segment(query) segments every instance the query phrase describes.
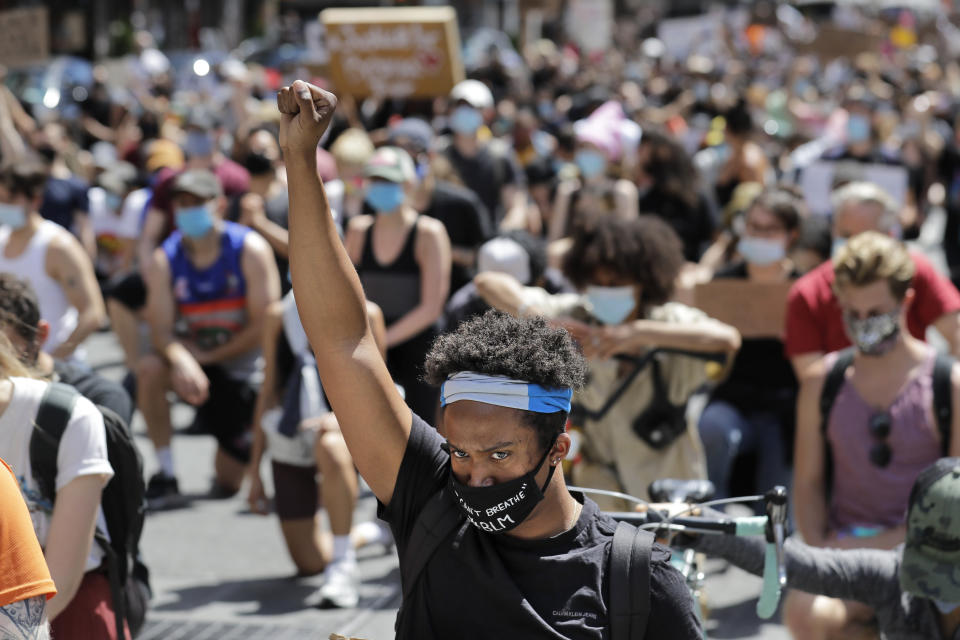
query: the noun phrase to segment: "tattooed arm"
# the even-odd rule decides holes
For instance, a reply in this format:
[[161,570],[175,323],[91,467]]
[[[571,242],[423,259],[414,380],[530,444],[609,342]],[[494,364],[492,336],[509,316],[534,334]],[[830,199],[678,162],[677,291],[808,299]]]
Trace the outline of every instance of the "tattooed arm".
[[78,346],[93,332],[100,328],[105,320],[105,307],[96,278],[92,263],[77,240],[70,233],[62,233],[50,244],[46,258],[46,269],[48,274],[59,283],[70,304],[76,308],[78,313],[77,326],[69,337],[53,351],[53,357],[59,359],[69,357]]
[[42,595],[12,603],[0,608],[0,640],[50,640],[49,626],[46,615],[46,597]]

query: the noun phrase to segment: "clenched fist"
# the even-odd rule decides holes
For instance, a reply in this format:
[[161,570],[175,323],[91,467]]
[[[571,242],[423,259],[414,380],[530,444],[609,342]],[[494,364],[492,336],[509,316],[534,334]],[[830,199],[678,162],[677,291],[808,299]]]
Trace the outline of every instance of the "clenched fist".
[[280,136],[280,146],[287,153],[301,152],[314,154],[320,139],[332,120],[337,104],[337,98],[331,93],[298,79],[291,86],[282,88],[277,95],[278,108],[281,113]]

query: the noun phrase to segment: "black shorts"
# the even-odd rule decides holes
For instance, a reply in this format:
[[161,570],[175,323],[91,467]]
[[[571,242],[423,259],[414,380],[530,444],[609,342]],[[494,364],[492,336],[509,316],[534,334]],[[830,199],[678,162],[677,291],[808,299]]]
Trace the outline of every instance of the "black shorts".
[[101,282],[101,287],[104,299],[113,298],[132,311],[138,311],[145,306],[147,298],[147,290],[142,276],[137,271],[117,276],[105,282]]
[[197,420],[204,430],[214,436],[222,449],[231,457],[246,464],[250,459],[252,419],[258,392],[256,386],[249,383],[231,378],[223,368],[215,365],[202,367],[209,381],[209,395],[207,401],[197,409]]
[[313,466],[308,467],[272,461],[272,469],[274,484],[274,504],[277,515],[282,520],[313,519],[320,505],[320,498],[317,480],[317,468]]

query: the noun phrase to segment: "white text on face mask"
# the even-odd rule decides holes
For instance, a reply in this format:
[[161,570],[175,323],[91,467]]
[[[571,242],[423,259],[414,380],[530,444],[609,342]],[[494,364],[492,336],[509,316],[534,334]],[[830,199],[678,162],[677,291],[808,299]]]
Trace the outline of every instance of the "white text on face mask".
[[525,497],[524,491],[520,491],[516,496],[502,502],[497,505],[486,510],[486,514],[488,517],[506,509]]
[[472,518],[468,518],[473,525],[488,533],[494,533],[508,529],[517,523],[508,515],[497,519],[496,523],[493,523],[485,521],[477,521]]

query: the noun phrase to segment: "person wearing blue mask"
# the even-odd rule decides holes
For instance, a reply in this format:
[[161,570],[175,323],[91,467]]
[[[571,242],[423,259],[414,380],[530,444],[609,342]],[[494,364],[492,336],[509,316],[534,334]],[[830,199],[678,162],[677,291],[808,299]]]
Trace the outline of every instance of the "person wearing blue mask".
[[[789,362],[783,354],[783,344],[776,332],[768,337],[745,337],[728,375],[713,391],[699,421],[699,431],[706,455],[708,476],[717,489],[718,497],[727,497],[735,459],[743,453],[758,451],[754,488],[761,492],[777,485],[787,485],[789,480],[788,443],[792,441],[797,382]],[[769,189],[759,195],[747,209],[743,217],[743,231],[736,249],[741,258],[715,273],[715,279],[735,279],[756,283],[787,283],[796,277],[795,269],[788,256],[799,235],[801,221],[808,214],[801,197],[785,190]]]
[[527,213],[524,175],[511,148],[501,141],[490,140],[490,132],[485,125],[494,116],[494,98],[489,88],[480,81],[471,79],[460,82],[451,90],[448,123],[452,136],[441,144],[440,152],[446,156],[460,182],[477,195],[483,203],[490,217],[490,228],[497,229],[504,225],[510,228],[526,228]]
[[[659,477],[706,478],[706,466],[696,428],[682,416],[688,399],[707,379],[708,369],[700,353],[726,360],[738,350],[741,338],[736,329],[712,319],[699,310],[671,301],[676,277],[684,261],[680,240],[669,226],[656,216],[642,216],[628,221],[601,215],[578,232],[563,264],[564,274],[582,293],[549,295],[544,289],[523,286],[511,276],[501,273],[481,273],[475,280],[479,294],[493,307],[520,316],[543,315],[566,327],[580,343],[589,366],[588,384],[577,396],[574,403],[587,411],[574,424],[583,430],[582,459],[571,467],[575,484],[644,496],[651,481]],[[623,359],[640,355],[652,348],[666,348],[684,351],[680,353],[662,353],[630,380],[635,364]],[[616,511],[631,508],[620,499],[601,497],[597,501],[604,509]],[[625,381],[628,385],[605,413],[598,414]]]
[[420,415],[432,419],[437,407],[437,390],[422,381],[422,360],[437,333],[438,325],[449,292],[451,260],[450,240],[442,223],[436,219],[421,215],[411,205],[411,196],[417,185],[416,171],[409,155],[400,148],[387,146],[376,151],[366,164],[364,194],[366,203],[375,213],[350,219],[344,241],[348,255],[356,267],[367,298],[382,308],[386,324],[387,361],[393,379],[405,389],[407,403]]
[[558,186],[553,208],[549,219],[548,238],[552,243],[568,238],[584,217],[604,213],[615,215],[624,219],[631,219],[639,215],[639,193],[634,183],[619,176],[624,153],[624,145],[621,138],[622,109],[614,103],[608,103],[588,118],[574,123],[576,147],[573,159],[578,171],[577,178],[562,181]]
[[102,325],[105,319],[104,303],[98,287],[92,262],[76,238],[61,226],[42,217],[39,211],[48,174],[42,165],[22,163],[8,166],[0,172],[0,272],[11,274],[29,283],[37,294],[41,314],[50,324],[49,336],[42,349],[57,359],[83,361],[83,352],[81,346],[85,339]]
[[391,126],[389,133],[389,144],[404,149],[415,162],[418,182],[411,194],[410,204],[422,214],[440,220],[448,233],[451,245],[451,294],[470,282],[476,271],[478,249],[493,233],[488,212],[482,202],[475,193],[446,179],[442,171],[437,168],[438,159],[433,147],[434,134],[432,128],[426,121],[416,118],[407,118]]
[[227,204],[219,181],[211,171],[190,169],[177,176],[171,188],[176,230],[153,254],[143,269],[147,286],[147,311],[153,350],[137,362],[137,400],[158,457],[159,471],[151,477],[147,489],[148,504],[157,510],[182,505],[170,447],[172,430],[167,392],[171,390],[197,409],[197,421],[217,439],[214,494],[230,496],[239,490],[250,454],[250,430],[260,371],[260,345],[266,308],[280,297],[279,276],[270,245],[251,229],[221,219]]

